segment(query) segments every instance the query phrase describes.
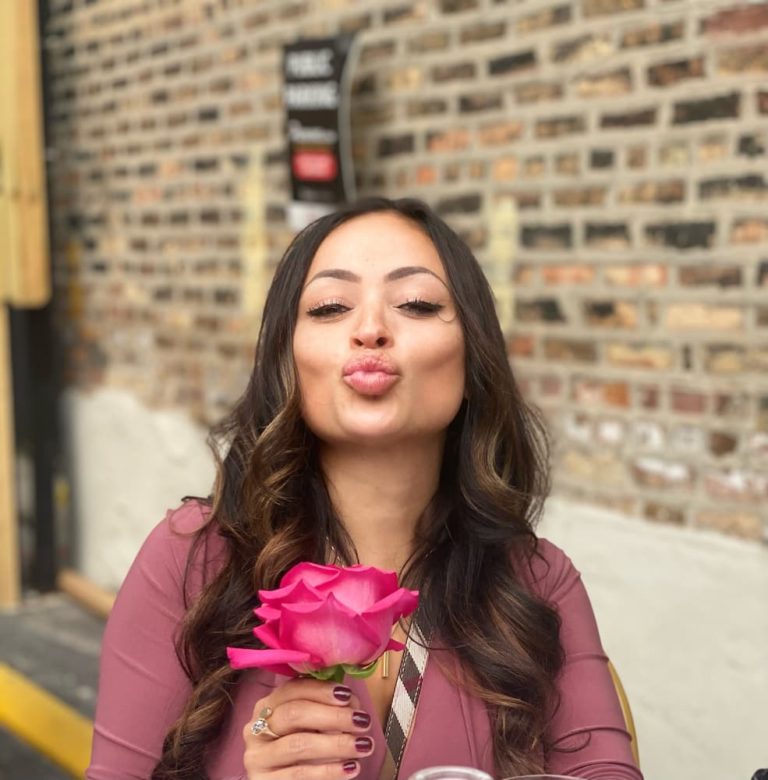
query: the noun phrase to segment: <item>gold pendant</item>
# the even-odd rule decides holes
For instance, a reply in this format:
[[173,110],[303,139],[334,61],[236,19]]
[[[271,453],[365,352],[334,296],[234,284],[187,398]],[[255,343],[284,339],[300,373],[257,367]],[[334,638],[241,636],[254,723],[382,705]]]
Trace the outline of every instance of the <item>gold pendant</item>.
[[390,651],[386,650],[382,656],[381,671],[381,678],[386,680],[389,676],[389,659]]

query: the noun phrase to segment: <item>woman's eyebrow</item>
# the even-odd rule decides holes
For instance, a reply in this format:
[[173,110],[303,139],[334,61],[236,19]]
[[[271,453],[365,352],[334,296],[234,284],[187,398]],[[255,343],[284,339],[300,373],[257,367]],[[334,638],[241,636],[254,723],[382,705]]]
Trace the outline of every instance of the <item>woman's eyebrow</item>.
[[[444,284],[443,280],[434,271],[422,266],[405,266],[393,270],[387,273],[383,279],[387,282],[398,280],[409,276],[423,273],[432,275]],[[361,277],[357,274],[351,271],[343,269],[326,269],[315,274],[307,283],[305,287],[320,278],[333,278],[358,283],[361,281]]]

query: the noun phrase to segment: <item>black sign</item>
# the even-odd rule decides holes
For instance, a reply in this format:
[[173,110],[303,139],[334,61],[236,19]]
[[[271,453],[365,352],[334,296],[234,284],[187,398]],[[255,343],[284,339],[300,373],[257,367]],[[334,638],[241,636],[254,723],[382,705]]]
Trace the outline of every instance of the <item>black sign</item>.
[[284,47],[284,99],[292,193],[291,222],[297,230],[319,215],[333,210],[341,204],[354,198],[354,180],[349,149],[349,94],[347,68],[353,36],[341,36],[332,38],[301,40]]

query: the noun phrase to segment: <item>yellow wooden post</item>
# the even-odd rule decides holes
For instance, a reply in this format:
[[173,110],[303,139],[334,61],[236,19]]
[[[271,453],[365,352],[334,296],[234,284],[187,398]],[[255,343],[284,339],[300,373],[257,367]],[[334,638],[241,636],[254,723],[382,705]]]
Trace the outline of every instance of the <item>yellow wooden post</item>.
[[38,30],[37,3],[32,0],[0,1],[0,606],[14,605],[19,599],[19,557],[15,494],[15,461],[11,372],[7,303],[19,307],[37,307],[45,305],[50,297],[47,201],[46,197],[41,89],[40,47]]

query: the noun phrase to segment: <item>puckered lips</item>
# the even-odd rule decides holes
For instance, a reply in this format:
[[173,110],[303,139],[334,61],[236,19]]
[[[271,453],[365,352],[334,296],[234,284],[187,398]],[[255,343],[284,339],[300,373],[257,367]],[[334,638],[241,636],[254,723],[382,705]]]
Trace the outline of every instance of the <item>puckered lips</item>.
[[388,358],[383,355],[371,355],[352,358],[344,365],[342,375],[344,382],[360,395],[379,396],[384,394],[401,378],[396,365]]

